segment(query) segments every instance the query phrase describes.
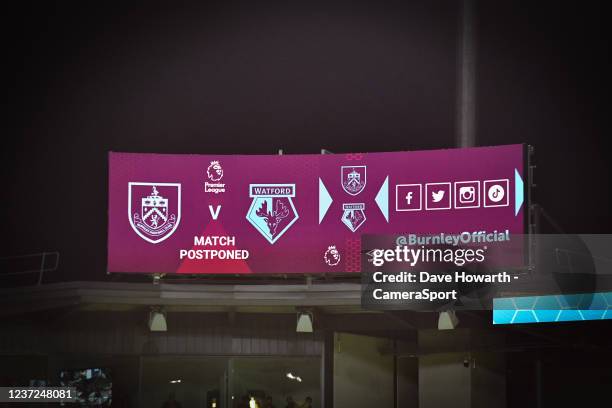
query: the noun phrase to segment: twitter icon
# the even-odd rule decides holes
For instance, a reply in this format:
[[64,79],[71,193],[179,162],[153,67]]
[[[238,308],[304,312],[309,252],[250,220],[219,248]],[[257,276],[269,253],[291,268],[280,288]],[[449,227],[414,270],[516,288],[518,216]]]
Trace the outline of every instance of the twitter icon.
[[426,184],[426,210],[442,210],[451,208],[451,182],[447,183],[430,183]]
[[432,194],[432,199],[434,203],[438,203],[439,202],[444,198],[445,192],[444,190],[440,190],[436,191],[433,191]]

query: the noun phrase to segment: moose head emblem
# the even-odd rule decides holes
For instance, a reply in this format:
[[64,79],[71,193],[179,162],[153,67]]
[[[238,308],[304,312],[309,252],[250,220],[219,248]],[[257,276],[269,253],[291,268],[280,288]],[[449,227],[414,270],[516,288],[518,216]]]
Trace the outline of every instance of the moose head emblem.
[[289,210],[279,199],[276,203],[276,208],[272,211],[268,211],[268,202],[263,200],[261,207],[256,211],[256,215],[264,219],[269,229],[270,234],[274,235],[278,226],[281,221],[289,215]]

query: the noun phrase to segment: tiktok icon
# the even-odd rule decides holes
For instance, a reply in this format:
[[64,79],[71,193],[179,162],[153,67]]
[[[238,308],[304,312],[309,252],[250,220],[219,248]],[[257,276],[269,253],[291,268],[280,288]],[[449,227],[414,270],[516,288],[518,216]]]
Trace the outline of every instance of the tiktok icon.
[[499,180],[486,180],[483,182],[484,188],[484,207],[500,207],[509,206],[509,179],[501,179]]

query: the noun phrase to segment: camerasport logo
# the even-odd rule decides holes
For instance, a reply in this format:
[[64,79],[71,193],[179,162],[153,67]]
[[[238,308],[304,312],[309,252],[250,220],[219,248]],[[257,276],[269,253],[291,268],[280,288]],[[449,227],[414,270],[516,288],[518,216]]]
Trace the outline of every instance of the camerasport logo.
[[128,182],[128,216],[130,224],[135,232],[143,239],[148,242],[156,244],[163,241],[171,236],[175,231],[180,223],[181,213],[181,184],[177,183],[158,183]]
[[205,184],[205,192],[217,194],[225,192],[225,183],[220,182],[224,175],[223,167],[221,166],[220,162],[215,160],[216,161],[211,161],[206,171],[207,176],[210,182],[206,181]]
[[341,258],[340,253],[336,247],[337,246],[333,245],[328,247],[324,254],[324,259],[325,263],[329,266],[337,266],[340,262]]

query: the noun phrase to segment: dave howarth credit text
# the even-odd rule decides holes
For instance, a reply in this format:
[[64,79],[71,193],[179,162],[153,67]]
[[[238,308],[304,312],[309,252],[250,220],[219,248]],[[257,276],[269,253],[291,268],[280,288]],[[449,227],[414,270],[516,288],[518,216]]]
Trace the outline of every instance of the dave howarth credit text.
[[[382,272],[374,272],[372,281],[377,284],[412,283],[428,283],[432,284],[455,283],[507,283],[511,282],[511,275],[506,272],[501,272],[489,275],[475,275],[461,271],[457,271],[453,273],[439,274],[434,274],[423,271],[418,273],[408,272],[402,272],[390,274],[386,274]],[[390,301],[401,300],[423,300],[427,301],[446,300],[456,300],[458,293],[456,289],[445,291],[438,291],[427,288],[415,291],[407,290],[390,290],[387,287],[383,288],[373,288],[372,293],[373,299]]]

